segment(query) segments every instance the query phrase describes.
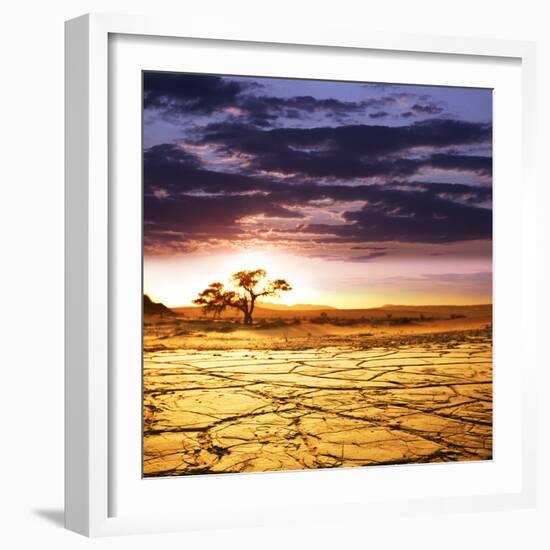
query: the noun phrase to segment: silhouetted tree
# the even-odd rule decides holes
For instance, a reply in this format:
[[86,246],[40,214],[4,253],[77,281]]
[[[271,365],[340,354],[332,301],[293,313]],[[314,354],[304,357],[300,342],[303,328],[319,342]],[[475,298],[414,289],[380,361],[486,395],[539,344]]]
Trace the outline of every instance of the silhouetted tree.
[[253,323],[253,314],[257,298],[265,297],[278,297],[281,292],[293,290],[290,284],[284,279],[278,279],[272,280],[268,278],[265,270],[261,269],[247,270],[240,271],[234,274],[231,279],[233,283],[238,290],[238,297],[231,305],[238,308],[243,312],[244,318],[243,323],[249,325]]
[[208,314],[212,313],[214,319],[219,318],[221,314],[231,303],[236,297],[236,293],[232,291],[226,291],[223,284],[218,282],[215,282],[210,284],[207,288],[200,293],[193,303],[202,307],[203,312],[208,315]]
[[227,307],[232,307],[240,310],[243,314],[243,323],[250,326],[253,322],[253,314],[257,299],[263,297],[277,297],[281,292],[293,290],[290,285],[285,279],[269,279],[265,270],[258,269],[256,270],[243,270],[232,275],[231,280],[236,290],[226,290],[223,283],[216,282],[212,283],[193,301],[196,305],[200,305],[205,313],[213,313],[213,317],[218,318]]

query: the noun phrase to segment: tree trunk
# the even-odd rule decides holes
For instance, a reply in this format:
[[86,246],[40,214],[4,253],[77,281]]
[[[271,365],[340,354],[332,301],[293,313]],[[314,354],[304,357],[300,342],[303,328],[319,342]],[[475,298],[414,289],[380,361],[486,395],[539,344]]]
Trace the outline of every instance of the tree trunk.
[[251,297],[249,310],[248,311],[248,322],[247,324],[251,325],[253,324],[253,320],[252,315],[254,310],[255,304],[255,300],[256,298],[253,294]]

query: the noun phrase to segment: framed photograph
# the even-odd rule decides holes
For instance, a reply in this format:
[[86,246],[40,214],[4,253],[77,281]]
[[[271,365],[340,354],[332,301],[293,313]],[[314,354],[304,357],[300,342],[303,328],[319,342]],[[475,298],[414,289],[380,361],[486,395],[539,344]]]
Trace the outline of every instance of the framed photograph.
[[296,37],[291,31],[235,30],[130,16],[87,15],[66,23],[66,528],[90,536],[307,521],[528,507],[535,499],[534,376],[535,299],[528,275],[534,264],[534,223],[535,183],[531,178],[534,108],[534,45],[526,42],[308,30]]

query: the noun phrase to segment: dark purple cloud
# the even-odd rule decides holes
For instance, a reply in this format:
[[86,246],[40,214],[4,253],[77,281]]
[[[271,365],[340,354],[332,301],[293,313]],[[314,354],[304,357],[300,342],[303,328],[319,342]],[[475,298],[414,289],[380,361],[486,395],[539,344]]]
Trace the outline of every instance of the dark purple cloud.
[[291,148],[301,148],[324,147],[341,152],[348,151],[353,154],[373,156],[401,152],[413,147],[428,146],[439,148],[459,145],[489,143],[492,135],[491,125],[487,124],[445,119],[434,119],[415,123],[411,125],[394,127],[378,125],[344,125],[336,127],[286,128],[264,130],[241,124],[209,124],[196,142],[218,144],[225,148],[256,154],[269,154],[273,151],[277,152]]
[[345,125],[337,127],[283,128],[263,130],[249,125],[221,123],[208,125],[196,139],[194,144],[215,146],[221,154],[247,155],[253,168],[257,170],[299,175],[317,178],[353,178],[386,177],[393,178],[413,175],[425,166],[486,174],[490,173],[491,158],[469,157],[462,155],[433,154],[428,157],[408,156],[407,151],[419,147],[436,149],[477,144],[488,144],[491,138],[491,126],[486,124],[449,120],[434,119],[429,121],[417,122],[409,126],[392,127],[377,125]]
[[163,73],[143,72],[144,104],[144,109],[159,109],[174,113],[183,113],[210,114],[215,110],[233,106],[238,96],[249,86],[217,76],[194,74]]
[[[176,116],[185,115],[213,115],[225,110],[252,125],[259,127],[274,127],[279,118],[294,119],[305,119],[318,112],[329,118],[344,120],[350,116],[368,113],[369,118],[378,119],[390,116],[386,111],[389,107],[398,109],[400,101],[406,100],[410,103],[416,100],[426,99],[425,95],[401,92],[373,98],[348,101],[335,98],[321,98],[308,95],[284,96],[276,96],[261,92],[262,85],[252,81],[235,80],[230,77],[198,74],[144,72],[143,80],[144,98],[144,109],[161,111],[166,115]],[[415,103],[410,107],[416,115],[436,115],[444,112],[445,108],[432,102],[427,104]]]
[[[301,223],[296,230],[315,241],[315,236],[333,238],[333,242],[380,242],[391,241],[437,243],[491,238],[491,211],[476,205],[491,200],[491,188],[486,187],[428,182],[394,182],[383,185],[351,185],[341,184],[323,185],[312,183],[297,184],[241,174],[226,174],[205,169],[189,154],[176,147],[163,147],[148,150],[145,156],[145,180],[146,184],[145,221],[147,227],[155,230],[160,240],[164,232],[171,237],[176,232],[183,241],[196,238],[198,234],[204,239],[227,239],[243,234],[240,220],[251,215],[299,221],[303,216],[302,210],[326,199],[335,205],[359,202],[363,206],[358,210],[343,210],[341,223],[332,225]],[[374,258],[381,255],[370,249],[369,257]]]
[[364,111],[375,104],[384,104],[385,102],[372,101],[354,102],[331,99],[320,99],[309,96],[299,96],[287,98],[263,95],[259,96],[247,92],[257,87],[252,84],[246,84],[218,76],[193,74],[155,73],[145,71],[143,84],[144,88],[144,108],[161,110],[170,115],[212,115],[218,111],[231,108],[233,113],[246,117],[247,123],[261,127],[269,126],[280,117],[298,118],[318,112],[323,112],[342,117],[351,114]]
[[[368,200],[373,189],[383,189],[381,185],[337,184],[326,184],[320,185],[305,179],[298,184],[285,182],[272,178],[244,173],[221,172],[205,168],[198,159],[183,148],[175,145],[163,145],[150,148],[144,154],[144,177],[146,194],[154,194],[156,190],[163,188],[169,195],[201,191],[207,193],[241,194],[253,192],[276,195],[280,201],[302,200],[307,201],[330,199],[341,201]],[[481,203],[491,199],[491,188],[487,186],[471,186],[471,185],[391,180],[386,183],[386,187],[405,187],[411,191],[428,191],[439,194],[448,194],[458,198],[473,197],[472,201]],[[437,166],[441,163],[441,158],[432,156],[422,160],[408,160],[414,167]],[[460,168],[464,162],[460,156],[442,155],[449,158],[444,162]],[[397,159],[396,163],[404,166],[408,163]],[[478,171],[479,165],[474,162],[474,168]]]
[[[490,150],[493,126],[487,122],[442,117],[446,109],[442,100],[423,93],[400,92],[384,93],[376,97],[322,97],[307,93],[277,93],[257,81],[215,76],[144,72],[144,109],[161,117],[170,117],[170,124],[180,124],[180,140],[156,144],[144,150],[144,212],[146,253],[158,254],[192,250],[211,242],[238,242],[253,239],[305,243],[322,252],[323,245],[347,244],[337,258],[351,262],[372,261],[391,252],[392,246],[383,246],[388,242],[440,244],[491,238],[492,158],[471,152]],[[288,82],[288,91],[300,88],[296,81],[279,81],[280,86]],[[353,256],[349,251],[365,251]]]
[[385,118],[390,115],[385,111],[376,111],[378,112],[370,113],[369,116],[372,119],[378,119]]
[[468,155],[438,154],[432,154],[429,159],[429,166],[445,170],[453,170],[471,172],[481,175],[492,175],[492,157]]
[[438,114],[442,113],[445,109],[441,106],[433,103],[424,104],[420,104],[416,103],[411,108],[412,112],[419,114]]

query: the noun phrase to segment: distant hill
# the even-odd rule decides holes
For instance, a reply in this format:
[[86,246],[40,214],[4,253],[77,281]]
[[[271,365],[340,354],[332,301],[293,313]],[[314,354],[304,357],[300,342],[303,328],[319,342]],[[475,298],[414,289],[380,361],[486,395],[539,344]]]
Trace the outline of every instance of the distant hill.
[[297,304],[291,305],[279,304],[267,302],[258,302],[257,307],[267,310],[282,311],[311,311],[332,310],[336,310],[337,308],[330,306],[323,305],[305,304]]
[[143,311],[144,315],[176,315],[173,311],[163,304],[161,303],[153,302],[148,295],[144,294],[143,299]]
[[[333,307],[309,305],[283,306],[278,304],[262,303],[256,307],[254,314],[255,319],[281,318],[285,319],[298,317],[305,318],[315,318],[324,313],[329,317],[340,318],[357,318],[364,317],[374,319],[391,317],[395,318],[402,317],[410,317],[414,318],[422,316],[437,318],[448,318],[452,315],[458,315],[470,318],[485,318],[490,319],[492,311],[492,304],[458,306],[448,305],[421,306],[389,305],[377,308],[347,309],[338,309]],[[201,308],[192,306],[184,306],[171,308],[175,313],[192,318],[203,316]],[[237,310],[229,308],[222,314],[222,318],[230,318],[239,319],[241,315]]]
[[418,306],[398,305],[388,304],[383,306],[380,310],[391,312],[397,311],[401,314],[414,313],[420,313],[437,315],[462,314],[470,316],[484,316],[492,313],[492,304],[460,305],[426,305]]

